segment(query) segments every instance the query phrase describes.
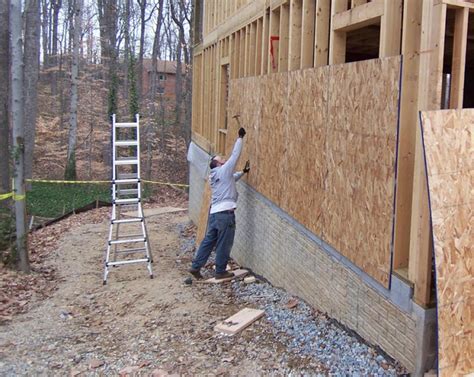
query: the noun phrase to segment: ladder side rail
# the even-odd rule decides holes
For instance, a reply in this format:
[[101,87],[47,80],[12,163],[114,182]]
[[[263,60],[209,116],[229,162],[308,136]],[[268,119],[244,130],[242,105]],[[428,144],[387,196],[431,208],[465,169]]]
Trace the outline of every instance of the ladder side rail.
[[112,117],[112,219],[116,219],[116,209],[115,205],[116,195],[116,191],[117,187],[115,181],[117,177],[116,174],[116,144],[115,146],[117,134],[116,136],[117,131],[116,126],[116,114],[113,114]]
[[[137,170],[138,186],[137,184],[138,192],[138,197],[141,203],[141,177],[140,150],[140,131],[139,118],[139,114],[135,114],[136,125],[137,123],[136,131],[136,135],[137,145],[136,150],[137,166]],[[139,212],[138,216],[143,216],[143,214]]]

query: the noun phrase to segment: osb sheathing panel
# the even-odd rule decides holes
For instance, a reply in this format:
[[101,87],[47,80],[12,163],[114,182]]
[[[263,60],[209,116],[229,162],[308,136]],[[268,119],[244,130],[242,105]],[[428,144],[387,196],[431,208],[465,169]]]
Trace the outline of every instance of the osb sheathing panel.
[[435,257],[438,310],[438,326],[439,370],[441,376],[460,376],[474,371],[474,260],[473,256],[474,234],[473,228],[474,217],[474,110],[450,110],[422,112],[422,120],[425,154],[427,168]]
[[325,151],[327,120],[327,92],[329,73],[329,66],[315,70],[294,71],[289,73],[287,136],[285,142],[286,167],[282,177],[283,187],[281,201],[281,207],[296,219],[316,234],[322,235],[322,211],[324,196],[324,181],[326,174],[326,163],[324,157]]
[[[274,74],[230,81],[229,116],[234,112],[239,112],[244,120],[252,120],[257,127],[246,141],[246,154],[252,162],[251,185],[316,234],[321,237],[367,273],[387,287],[389,282],[394,188],[400,66],[400,57]],[[255,150],[251,145],[253,134],[257,141]]]
[[323,238],[354,263],[386,286],[389,280],[392,233],[392,226],[398,111],[400,68],[400,59],[398,58],[380,59],[341,65],[332,66],[329,81],[329,105],[326,148],[327,176],[325,188]]
[[[261,98],[260,91],[261,85],[257,81],[247,78],[239,80],[232,80],[230,84],[230,92],[237,94],[229,97],[228,108],[228,127],[226,139],[226,156],[229,157],[237,137],[240,126],[244,127],[246,131],[246,135],[244,139],[244,147],[238,165],[238,170],[242,169],[246,162],[252,156],[253,161],[250,173],[243,178],[253,187],[257,186],[258,171],[259,167],[254,157],[257,153],[258,131],[260,127],[261,117]],[[238,122],[234,117],[234,115],[240,115]],[[251,103],[251,108],[247,105]]]
[[275,74],[260,78],[261,92],[261,123],[258,133],[257,146],[258,182],[256,189],[271,200],[280,205],[285,188],[282,181],[284,175],[286,159],[284,158],[285,154],[287,135],[287,113],[288,103],[287,99],[288,87],[288,74]]
[[202,199],[198,226],[196,238],[196,244],[200,244],[204,237],[207,229],[208,217],[210,208],[211,198],[211,192],[210,185],[207,180],[205,183],[203,195]]

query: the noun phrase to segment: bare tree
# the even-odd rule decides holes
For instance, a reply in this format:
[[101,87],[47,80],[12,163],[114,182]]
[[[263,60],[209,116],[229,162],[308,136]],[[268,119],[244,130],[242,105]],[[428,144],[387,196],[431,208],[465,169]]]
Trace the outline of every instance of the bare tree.
[[[0,84],[2,88],[0,91],[0,193],[5,193],[10,192],[11,187],[10,180],[10,153],[9,140],[10,142],[8,100],[9,86],[9,33],[8,29],[9,21],[9,8],[8,0],[0,0]],[[0,201],[0,205],[5,202]]]
[[148,15],[148,17],[146,13],[148,5],[149,4],[147,0],[137,0],[140,10],[140,38],[139,45],[138,68],[138,77],[139,75],[138,84],[138,91],[140,102],[143,97],[143,79],[144,73],[143,60],[144,58],[145,44],[146,24],[152,17],[157,6],[157,4],[155,4]]
[[9,23],[10,27],[11,59],[11,102],[13,133],[13,144],[14,168],[13,175],[14,179],[15,201],[16,234],[16,250],[18,258],[18,265],[21,270],[26,273],[30,272],[27,247],[26,217],[24,169],[24,130],[23,107],[24,103],[23,94],[23,53],[21,1],[10,1],[10,16]]
[[73,38],[73,53],[71,71],[71,93],[70,116],[69,135],[68,139],[67,162],[65,175],[65,179],[76,179],[76,155],[75,157],[77,140],[77,118],[78,96],[78,69],[79,65],[80,41],[82,31],[81,28],[82,22],[83,0],[74,0],[74,7]]
[[[59,62],[58,59],[58,43],[59,39],[58,35],[59,21],[59,16],[62,5],[62,0],[51,0],[52,16],[52,46],[51,55],[52,66],[57,67]],[[56,70],[53,70],[51,77],[51,94],[56,95],[58,90],[57,81],[58,76]]]
[[[174,23],[178,29],[178,35],[176,51],[176,82],[175,91],[176,95],[175,118],[176,136],[182,134],[185,138],[187,144],[190,140],[190,123],[191,116],[189,107],[191,99],[189,93],[192,89],[192,76],[189,68],[190,64],[190,53],[188,50],[189,40],[186,39],[185,25],[191,25],[190,16],[191,12],[187,5],[187,1],[183,0],[170,0],[171,14]],[[185,117],[184,121],[182,116],[183,110],[183,103],[184,102]],[[184,55],[185,71],[182,65],[183,57]],[[183,82],[183,70],[185,72],[184,83]],[[182,132],[178,132],[180,125],[182,128]]]
[[49,19],[49,11],[50,7],[48,7],[50,1],[46,0],[41,0],[42,6],[42,18],[41,25],[42,35],[42,39],[43,67],[48,67],[49,50],[48,49],[48,41]]
[[[149,95],[149,99],[151,107],[151,116],[152,120],[148,125],[145,133],[147,142],[146,146],[147,152],[147,158],[146,162],[145,175],[147,179],[151,179],[151,173],[153,157],[152,144],[156,134],[155,130],[157,117],[156,106],[155,107],[158,81],[157,78],[157,61],[160,56],[161,42],[161,32],[163,21],[163,6],[164,0],[158,0],[158,13],[154,38],[152,51],[151,66],[151,82]],[[163,100],[160,95],[160,105],[163,106]]]
[[24,54],[24,117],[25,147],[25,179],[32,178],[32,171],[36,124],[37,112],[37,86],[39,75],[40,34],[40,0],[27,0],[25,3],[25,31]]

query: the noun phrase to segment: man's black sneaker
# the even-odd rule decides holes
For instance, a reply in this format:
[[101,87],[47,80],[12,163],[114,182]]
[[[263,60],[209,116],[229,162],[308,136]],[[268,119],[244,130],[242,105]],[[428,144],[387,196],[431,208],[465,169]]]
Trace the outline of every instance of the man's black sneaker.
[[226,271],[222,273],[215,273],[215,279],[217,280],[229,278],[233,278],[234,277],[234,273]]
[[190,273],[195,277],[193,278],[195,278],[199,280],[204,278],[203,277],[200,272],[200,269],[197,269],[191,268],[187,271]]

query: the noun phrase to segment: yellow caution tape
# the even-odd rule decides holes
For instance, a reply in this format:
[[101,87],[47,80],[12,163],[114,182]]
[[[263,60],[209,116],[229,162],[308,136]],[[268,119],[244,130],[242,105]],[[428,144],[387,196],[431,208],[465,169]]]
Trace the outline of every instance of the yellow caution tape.
[[12,193],[0,194],[0,201],[5,200],[13,196],[13,193],[11,192]]
[[[27,179],[26,182],[50,183],[78,184],[97,184],[110,183],[113,181],[80,181],[58,180],[49,180],[31,179]],[[18,195],[13,192],[9,192],[11,193],[0,194],[0,201],[5,200],[11,198],[16,201],[25,199],[26,195]],[[141,182],[152,184],[166,185],[168,186],[183,187],[187,188],[190,185],[174,183],[158,181],[143,180],[142,178]]]
[[32,179],[28,179],[25,181],[30,182],[49,183],[56,183],[75,184],[94,184],[111,183],[111,181],[81,181],[61,180],[50,180]]
[[172,186],[181,187],[189,187],[189,185],[185,184],[170,183],[168,182],[154,181],[144,180],[142,179],[141,181],[146,183],[157,184]]
[[[51,183],[55,183],[76,184],[93,184],[112,183],[112,181],[77,181],[55,180],[50,180],[30,179],[25,180],[29,182]],[[171,186],[182,187],[189,187],[189,185],[185,184],[172,183],[168,182],[157,181],[153,181],[141,179],[141,182],[153,184],[158,184]]]
[[0,194],[0,201],[5,200],[11,197],[12,199],[16,201],[23,200],[25,199],[26,195],[18,195],[13,192],[5,194]]

